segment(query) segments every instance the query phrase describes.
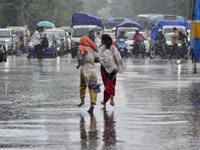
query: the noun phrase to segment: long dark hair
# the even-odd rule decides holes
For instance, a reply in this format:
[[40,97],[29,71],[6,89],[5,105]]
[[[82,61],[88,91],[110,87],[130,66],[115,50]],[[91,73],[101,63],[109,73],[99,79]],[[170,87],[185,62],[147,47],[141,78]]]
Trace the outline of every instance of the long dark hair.
[[103,34],[101,37],[102,42],[104,45],[105,43],[106,49],[110,49],[110,48],[112,44],[112,38],[107,34]]

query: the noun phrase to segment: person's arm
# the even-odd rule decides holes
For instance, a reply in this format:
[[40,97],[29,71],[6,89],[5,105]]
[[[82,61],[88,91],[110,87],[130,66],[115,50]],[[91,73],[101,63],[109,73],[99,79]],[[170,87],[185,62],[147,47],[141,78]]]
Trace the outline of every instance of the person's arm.
[[98,53],[94,51],[93,53],[94,55],[95,60],[93,61],[96,63],[100,62],[100,59]]
[[134,42],[136,38],[135,37],[135,33],[133,36],[133,37]]
[[148,40],[141,34],[140,35],[144,40]]
[[177,31],[174,33],[173,39],[174,38],[178,38],[179,35]]
[[39,32],[37,33],[36,31],[35,36],[38,40],[39,39],[41,38]]
[[82,59],[83,55],[82,56],[81,51],[78,51],[77,54],[78,62],[78,66],[77,64],[76,68],[79,69],[82,63]]
[[163,37],[163,42],[166,43],[166,38],[164,34]]

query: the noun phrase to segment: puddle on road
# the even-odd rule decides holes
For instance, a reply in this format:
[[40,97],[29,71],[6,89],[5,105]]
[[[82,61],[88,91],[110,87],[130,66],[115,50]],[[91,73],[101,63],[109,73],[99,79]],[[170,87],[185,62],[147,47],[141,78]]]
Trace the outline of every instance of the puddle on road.
[[[118,150],[125,149],[152,149],[156,150],[165,149],[198,149],[200,146],[199,142],[200,136],[200,92],[199,74],[196,75],[190,74],[191,68],[191,64],[186,62],[170,62],[166,60],[130,59],[126,59],[127,67],[126,73],[118,76],[116,90],[115,107],[108,105],[106,109],[102,109],[100,102],[102,100],[103,86],[100,87],[102,91],[98,96],[98,101],[94,111],[94,115],[90,115],[86,112],[89,107],[89,96],[87,93],[85,105],[80,108],[75,105],[80,102],[78,93],[79,81],[79,70],[74,69],[78,61],[74,60],[70,62],[68,57],[64,57],[56,60],[52,59],[45,59],[43,68],[34,65],[35,59],[32,64],[27,62],[26,58],[14,59],[9,61],[9,65],[0,66],[0,75],[2,79],[0,82],[0,92],[1,96],[0,103],[0,148],[8,150],[33,150],[53,150],[57,149],[61,150],[72,149],[93,149],[97,150],[110,149]],[[98,69],[98,77],[101,82],[101,77]],[[9,66],[9,70],[5,71],[3,70]]]

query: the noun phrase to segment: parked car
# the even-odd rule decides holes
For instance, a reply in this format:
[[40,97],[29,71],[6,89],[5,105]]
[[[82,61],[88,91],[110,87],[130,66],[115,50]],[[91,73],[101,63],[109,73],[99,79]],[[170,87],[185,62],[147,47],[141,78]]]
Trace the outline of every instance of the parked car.
[[69,45],[66,35],[65,30],[60,28],[56,28],[52,29],[48,29],[44,32],[49,33],[56,35],[54,34],[58,34],[58,38],[60,39],[57,39],[61,41],[61,55],[67,53],[68,49],[69,49],[68,45]]
[[1,28],[0,31],[0,42],[4,43],[4,44],[6,48],[6,50],[8,54],[12,54],[12,55],[16,53],[16,44],[15,44],[17,41],[15,34],[13,29],[11,29]]
[[167,45],[169,46],[169,47],[171,51],[173,46],[172,41],[172,36],[175,34],[173,33],[166,33],[165,36]]
[[[57,40],[56,42],[55,38],[53,34],[46,33],[46,36],[49,42],[49,46],[47,48],[43,49],[43,54],[46,55],[50,55],[52,58],[57,56],[58,55],[58,51],[59,47],[57,44]],[[33,42],[32,38],[31,38],[28,48],[28,54],[31,54],[34,49]]]
[[[131,52],[133,48],[134,40],[133,42],[133,37],[135,33],[135,31],[130,31],[132,32],[127,32],[126,35],[127,38],[125,42],[127,50],[128,50],[128,53],[132,53]],[[145,50],[146,53],[149,53],[149,40],[148,42],[147,36],[145,32],[140,32],[147,40],[144,40]]]

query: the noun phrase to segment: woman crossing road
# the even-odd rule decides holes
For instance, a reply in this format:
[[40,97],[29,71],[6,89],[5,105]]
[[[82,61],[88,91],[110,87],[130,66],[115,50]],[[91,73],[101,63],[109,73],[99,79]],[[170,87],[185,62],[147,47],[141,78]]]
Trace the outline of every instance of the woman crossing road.
[[101,74],[104,86],[105,87],[104,94],[103,102],[100,103],[105,106],[106,106],[107,101],[111,100],[110,101],[110,103],[113,107],[114,105],[115,88],[116,82],[116,77],[117,73],[122,73],[126,68],[126,67],[125,63],[116,47],[112,45],[112,39],[108,34],[104,34],[103,36],[102,34],[101,40],[103,45],[100,47],[98,53],[100,58],[101,68]]

